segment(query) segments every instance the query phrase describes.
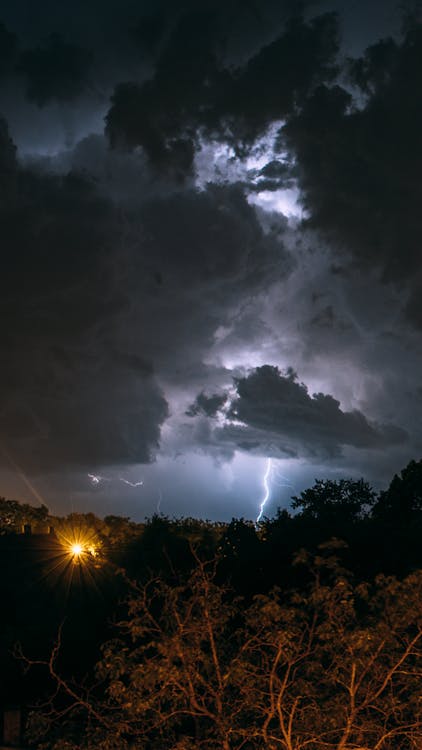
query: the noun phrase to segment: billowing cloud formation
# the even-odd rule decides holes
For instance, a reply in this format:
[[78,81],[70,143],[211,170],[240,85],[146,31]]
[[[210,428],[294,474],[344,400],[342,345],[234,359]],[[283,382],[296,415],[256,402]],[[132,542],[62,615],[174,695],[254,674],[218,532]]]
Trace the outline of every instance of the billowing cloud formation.
[[117,223],[113,207],[104,197],[100,197],[92,183],[75,175],[59,176],[43,175],[20,168],[16,161],[15,149],[3,121],[0,131],[2,257],[2,313],[0,322],[1,336],[5,353],[0,374],[0,441],[7,451],[33,470],[57,469],[67,465],[86,465],[105,459],[110,462],[148,461],[159,441],[160,427],[167,414],[167,404],[153,376],[151,366],[140,359],[119,354],[119,346],[110,342],[111,328],[128,304],[115,282],[111,253],[117,240]]
[[411,282],[411,296],[408,307],[408,315],[419,326],[422,322],[420,283],[420,238],[422,234],[420,165],[422,158],[421,133],[422,125],[422,107],[418,93],[422,84],[422,26],[414,21],[401,41],[383,40],[368,48],[362,57],[349,63],[349,74],[352,85],[361,92],[355,97],[341,86],[320,86],[308,100],[300,112],[292,116],[282,133],[282,141],[295,155],[304,204],[309,216],[309,225],[319,229],[338,248],[352,252],[362,265],[379,267],[385,280]]
[[199,135],[215,137],[225,142],[230,142],[238,152],[252,144],[271,122],[285,118],[318,81],[331,79],[336,72],[335,57],[338,50],[336,14],[325,14],[306,24],[301,17],[293,18],[279,37],[253,54],[243,66],[234,67],[224,63],[221,54],[225,31],[220,25],[222,19],[217,13],[197,12],[183,13],[165,42],[158,58],[153,78],[141,84],[134,82],[119,84],[112,98],[112,106],[107,115],[107,132],[112,144],[124,144],[130,147],[143,146],[153,164],[162,169],[179,169],[181,175],[189,172],[192,167],[195,148],[199,147]]
[[209,396],[202,391],[197,397],[195,401],[188,409],[186,413],[189,416],[196,416],[200,414],[210,417],[215,417],[226,403],[228,398],[226,394],[213,394]]
[[[364,449],[379,449],[405,441],[408,437],[403,430],[392,425],[379,425],[372,423],[358,410],[347,412],[341,410],[339,401],[327,394],[317,393],[310,395],[305,384],[298,382],[296,373],[289,369],[284,375],[277,367],[266,365],[257,368],[245,377],[235,379],[236,394],[225,414],[228,423],[223,429],[217,428],[216,436],[225,441],[232,441],[245,450],[252,450],[271,455],[304,456],[317,458],[341,455],[342,446],[348,446]],[[208,400],[201,393],[190,413],[191,417],[201,412],[213,417],[208,406],[219,407],[215,397]],[[225,404],[221,398],[220,410]]]
[[264,232],[254,209],[248,204],[242,191],[236,186],[225,186],[209,185],[205,191],[191,190],[146,202],[141,208],[142,224],[146,236],[145,243],[149,256],[154,259],[156,271],[160,273],[161,282],[186,286],[203,285],[213,290],[215,295],[238,287],[256,290],[263,281],[267,282],[276,265],[278,276],[284,276],[291,266],[291,262],[278,237],[279,225],[276,232]]
[[150,462],[159,447],[161,427],[170,411],[158,380],[187,380],[204,367],[201,362],[218,327],[245,296],[264,290],[275,268],[280,278],[287,274],[292,264],[277,232],[263,230],[253,209],[237,186],[210,186],[201,192],[194,189],[140,196],[127,202],[109,199],[105,182],[100,191],[90,177],[71,171],[62,176],[19,165],[15,148],[3,120],[0,131],[1,143],[0,158],[3,194],[1,217],[4,244],[1,334],[7,353],[0,376],[1,441],[7,452],[33,471],[59,470],[64,467]]
[[88,467],[103,464],[149,463],[159,446],[160,426],[167,415],[167,404],[153,378],[142,373],[134,373],[109,362],[107,356],[100,357],[97,352],[94,361],[83,362],[83,352],[66,350],[43,351],[49,362],[42,361],[28,350],[34,382],[32,388],[26,388],[24,394],[17,381],[15,392],[9,388],[7,401],[0,404],[2,428],[2,444],[7,446],[7,454],[22,462],[26,469],[36,473],[72,467]]

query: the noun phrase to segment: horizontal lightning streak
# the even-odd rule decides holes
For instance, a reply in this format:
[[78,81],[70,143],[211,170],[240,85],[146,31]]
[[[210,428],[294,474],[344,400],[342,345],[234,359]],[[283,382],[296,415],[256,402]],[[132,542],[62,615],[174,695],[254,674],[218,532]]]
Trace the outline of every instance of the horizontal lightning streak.
[[136,487],[144,485],[143,484],[143,480],[135,482],[132,482],[124,478],[120,477],[119,476],[119,481],[120,481],[132,487]]
[[[88,477],[93,485],[97,486],[101,484],[101,482],[112,482],[113,480],[112,478],[104,477],[105,476],[89,473],[88,472]],[[120,481],[134,488],[143,485],[143,480],[135,482],[132,482],[122,477],[118,477],[118,481]]]

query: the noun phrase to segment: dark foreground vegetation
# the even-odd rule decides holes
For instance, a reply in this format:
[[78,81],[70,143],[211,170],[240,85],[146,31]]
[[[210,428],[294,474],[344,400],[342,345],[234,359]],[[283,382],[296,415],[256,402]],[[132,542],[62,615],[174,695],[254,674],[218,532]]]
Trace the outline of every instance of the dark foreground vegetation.
[[[378,496],[364,480],[319,481],[292,501],[292,513],[282,511],[256,528],[250,521],[234,520],[228,524],[156,516],[143,525],[115,515],[100,519],[91,514],[73,514],[65,519],[49,516],[48,510],[0,500],[1,672],[1,703],[24,705],[28,718],[27,744],[58,750],[167,750],[241,750],[330,750],[421,750],[422,742],[422,462],[411,462]],[[81,539],[85,549],[75,556],[68,544]],[[32,525],[34,534],[19,534],[22,524]]]

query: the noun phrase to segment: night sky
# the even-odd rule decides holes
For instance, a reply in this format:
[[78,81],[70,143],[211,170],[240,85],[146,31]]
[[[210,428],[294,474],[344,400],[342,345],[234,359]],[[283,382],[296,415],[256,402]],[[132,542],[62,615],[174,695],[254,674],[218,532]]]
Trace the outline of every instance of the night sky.
[[128,515],[137,521],[158,512],[226,520],[234,516],[256,519],[266,470],[271,494],[266,509],[269,516],[317,478],[364,477],[379,488],[422,451],[422,263],[422,26],[417,5],[365,0],[302,3],[277,0],[150,1],[112,0],[0,0],[0,240],[1,244],[0,495],[47,505],[52,512],[88,511]]

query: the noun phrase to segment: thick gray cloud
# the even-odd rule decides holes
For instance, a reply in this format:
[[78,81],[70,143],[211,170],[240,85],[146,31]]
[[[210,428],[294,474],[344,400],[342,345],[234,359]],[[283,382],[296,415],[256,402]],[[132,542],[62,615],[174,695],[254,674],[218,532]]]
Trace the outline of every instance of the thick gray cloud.
[[11,454],[33,470],[56,469],[70,464],[85,465],[106,458],[109,462],[148,461],[158,444],[161,425],[167,414],[167,403],[156,382],[149,363],[127,355],[117,342],[111,345],[113,322],[122,315],[128,303],[115,281],[112,254],[119,235],[114,206],[99,195],[91,182],[77,175],[53,176],[19,168],[14,147],[3,122],[1,133],[1,155],[3,200],[1,204],[2,244],[2,313],[0,323],[3,353],[0,383],[1,442]]
[[355,98],[345,87],[321,85],[308,100],[301,111],[290,117],[281,137],[287,147],[294,152],[309,225],[319,230],[338,250],[351,252],[362,266],[378,268],[384,280],[400,284],[404,300],[408,297],[406,311],[410,320],[419,327],[421,323],[419,241],[422,231],[420,210],[421,194],[419,174],[422,157],[420,134],[422,123],[422,110],[418,93],[421,86],[422,32],[420,23],[412,19],[402,40],[385,39],[369,47],[361,58],[348,62],[349,81],[358,94]]
[[151,461],[159,446],[160,426],[168,413],[165,399],[151,376],[111,364],[107,356],[101,357],[98,352],[84,363],[82,352],[65,350],[43,351],[43,361],[31,349],[27,354],[33,382],[22,387],[19,382],[7,390],[7,398],[0,403],[2,444],[7,446],[7,453],[32,473],[60,470],[71,467],[88,469],[94,465],[146,463]]
[[197,397],[194,403],[189,408],[186,413],[189,416],[195,416],[202,414],[208,417],[215,417],[217,414],[227,402],[227,394],[216,394],[208,395],[203,392],[201,392]]
[[264,232],[255,212],[237,186],[211,186],[203,191],[191,189],[141,196],[126,203],[125,196],[109,198],[106,179],[99,188],[86,172],[52,173],[33,167],[22,167],[17,160],[16,150],[3,122],[1,158],[4,193],[1,212],[4,243],[1,333],[6,355],[1,374],[1,440],[7,452],[31,471],[57,471],[65,467],[150,462],[160,446],[160,429],[170,410],[158,381],[188,379],[203,368],[201,362],[218,326],[243,297],[264,289],[275,267],[282,278],[293,265],[277,233]]
[[327,394],[321,393],[310,394],[305,384],[298,381],[296,373],[291,369],[283,373],[275,366],[263,365],[242,378],[235,378],[235,394],[228,408],[224,408],[227,398],[215,396],[207,398],[201,393],[187,415],[192,417],[202,413],[209,417],[214,417],[218,410],[223,411],[226,425],[214,429],[214,440],[232,444],[242,449],[265,455],[300,457],[306,456],[314,460],[341,456],[344,445],[367,450],[384,449],[407,441],[408,436],[404,430],[392,425],[382,425],[369,421],[360,410],[343,411],[338,400]]
[[292,264],[275,234],[263,232],[255,211],[246,201],[243,192],[235,186],[210,186],[204,191],[192,190],[144,203],[141,210],[142,224],[146,236],[145,241],[149,256],[154,258],[157,272],[161,274],[161,282],[189,287],[203,285],[214,289],[215,296],[238,288],[255,290],[266,280],[278,264],[278,275],[283,276]]
[[320,80],[331,80],[336,73],[335,58],[338,50],[336,14],[326,14],[307,23],[299,16],[290,20],[277,38],[254,53],[243,66],[234,69],[222,61],[221,50],[226,33],[218,13],[196,11],[181,15],[164,44],[157,61],[153,77],[142,84],[135,82],[122,83],[116,88],[108,114],[106,131],[112,144],[143,147],[154,165],[161,170],[177,170],[181,177],[192,169],[195,149],[199,146],[198,136],[200,132],[230,142],[239,153],[248,148],[272,121],[284,119]]
[[286,440],[292,439],[294,445],[299,443],[309,452],[316,454],[338,454],[342,446],[349,445],[360,448],[381,448],[407,439],[404,431],[393,426],[372,425],[360,411],[345,412],[341,410],[339,401],[327,394],[317,393],[310,395],[306,386],[298,382],[296,373],[289,371],[284,375],[275,367],[266,365],[258,368],[248,376],[235,381],[237,396],[232,403],[228,416],[270,434],[280,434]]

